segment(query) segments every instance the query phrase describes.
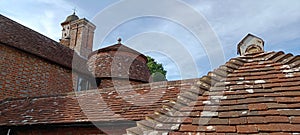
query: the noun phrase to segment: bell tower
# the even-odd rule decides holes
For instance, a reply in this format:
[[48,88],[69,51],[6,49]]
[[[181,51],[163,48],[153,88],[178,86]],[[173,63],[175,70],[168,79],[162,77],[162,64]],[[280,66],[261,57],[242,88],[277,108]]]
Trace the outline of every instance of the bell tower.
[[73,11],[73,14],[68,16],[65,21],[61,23],[62,29],[62,36],[60,40],[60,43],[68,47],[73,50],[81,56],[87,58],[88,56],[92,51],[93,43],[94,31],[96,27],[96,26],[86,19],[85,18],[79,19],[79,17]]

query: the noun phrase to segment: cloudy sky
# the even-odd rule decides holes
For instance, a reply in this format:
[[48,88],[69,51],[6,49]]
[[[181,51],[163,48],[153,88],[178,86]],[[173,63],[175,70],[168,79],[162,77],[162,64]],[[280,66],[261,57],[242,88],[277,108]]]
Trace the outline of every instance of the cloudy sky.
[[236,45],[246,34],[250,33],[265,39],[265,51],[277,51],[281,50],[296,55],[300,54],[299,44],[300,40],[300,2],[297,0],[238,0],[186,0],[182,1],[160,0],[145,1],[141,0],[91,0],[87,1],[79,0],[57,0],[53,1],[39,0],[0,0],[0,14],[8,17],[52,39],[58,41],[61,35],[61,30],[60,23],[64,21],[67,16],[73,13],[73,9],[76,8],[76,14],[81,18],[86,18],[94,23],[97,27],[95,33],[94,50],[116,43],[116,39],[121,37],[126,45],[153,57],[160,63],[162,63],[167,71],[167,79],[174,80],[199,77],[233,57],[237,57],[236,50]]

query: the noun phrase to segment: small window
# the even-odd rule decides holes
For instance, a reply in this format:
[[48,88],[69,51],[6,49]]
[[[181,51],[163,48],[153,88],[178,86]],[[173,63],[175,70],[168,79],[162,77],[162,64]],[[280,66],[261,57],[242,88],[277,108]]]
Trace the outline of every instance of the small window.
[[96,78],[96,86],[99,87],[101,83],[101,79],[100,78]]
[[77,91],[81,91],[88,90],[90,86],[89,81],[88,80],[84,78],[79,76],[78,78],[77,87]]

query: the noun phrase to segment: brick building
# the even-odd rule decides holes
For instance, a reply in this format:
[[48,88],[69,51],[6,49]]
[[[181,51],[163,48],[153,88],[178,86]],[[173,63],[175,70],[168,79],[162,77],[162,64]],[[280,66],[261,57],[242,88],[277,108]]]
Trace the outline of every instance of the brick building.
[[[146,65],[147,61],[146,57],[142,54],[122,44],[120,40],[117,44],[104,48],[92,52],[93,34],[95,26],[86,19],[81,19],[73,13],[62,24],[62,37],[59,43],[44,36],[1,15],[0,18],[0,49],[1,53],[0,100],[0,134],[102,134],[106,133],[121,134],[125,133],[127,128],[136,126],[135,120],[143,120],[145,115],[153,113],[154,108],[159,108],[169,100],[174,99],[182,87],[184,88],[196,80],[188,80],[183,83],[180,81],[148,84],[150,74]],[[142,94],[154,92],[163,93],[152,97],[154,102],[150,104],[143,99],[147,98]],[[133,104],[130,98],[137,94],[141,95],[135,97],[134,101],[139,101],[142,106]],[[127,87],[126,84],[141,84],[137,86]],[[118,127],[117,131],[114,127]]]
[[120,40],[117,44],[94,51],[92,51],[93,33],[96,27],[86,19],[81,19],[73,13],[62,24],[62,37],[59,43],[48,38],[1,15],[0,20],[0,68],[0,134],[43,135],[65,134],[69,135],[102,134],[131,134],[168,134],[172,135],[187,134],[295,134],[300,133],[299,111],[300,95],[300,57],[280,52],[264,52],[264,40],[249,34],[238,44],[238,52],[241,56],[231,59],[223,65],[200,78],[176,81],[148,83],[150,74],[146,66],[147,60],[144,55],[122,44]]
[[46,37],[7,18],[1,15],[0,21],[1,29],[0,37],[1,63],[0,92],[1,92],[0,97],[1,100],[9,98],[16,98],[32,96],[43,96],[53,94],[59,94],[73,91],[72,78],[72,59],[69,59],[75,55],[73,51]]

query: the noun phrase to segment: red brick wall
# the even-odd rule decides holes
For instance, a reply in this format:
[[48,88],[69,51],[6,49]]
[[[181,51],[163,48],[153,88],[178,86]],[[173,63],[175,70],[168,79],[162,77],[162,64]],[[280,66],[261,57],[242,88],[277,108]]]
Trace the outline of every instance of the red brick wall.
[[73,90],[72,81],[72,74],[71,70],[65,68],[36,56],[2,44],[0,44],[0,96],[0,100],[7,98],[16,97],[39,96],[53,94],[59,94],[72,91]]

